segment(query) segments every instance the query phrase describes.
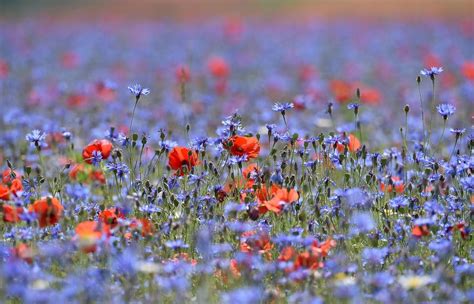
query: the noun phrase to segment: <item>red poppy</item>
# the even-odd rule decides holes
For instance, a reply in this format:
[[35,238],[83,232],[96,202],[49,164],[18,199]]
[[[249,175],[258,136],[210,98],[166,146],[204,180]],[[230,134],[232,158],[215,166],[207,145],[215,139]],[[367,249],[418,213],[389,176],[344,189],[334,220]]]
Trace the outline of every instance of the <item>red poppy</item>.
[[[136,230],[141,231],[141,235],[144,237],[153,235],[154,230],[154,226],[152,222],[145,218],[141,218],[139,219],[133,219],[129,226],[131,230]],[[126,233],[124,238],[130,239],[131,237],[131,233]]]
[[85,162],[91,164],[92,162],[93,153],[94,151],[101,152],[102,157],[103,159],[107,159],[109,157],[113,147],[111,142],[105,139],[101,139],[101,140],[96,139],[91,142],[83,149],[82,156]]
[[229,67],[227,63],[223,58],[215,56],[213,56],[208,60],[207,65],[208,69],[213,76],[217,78],[226,78],[229,74]]
[[95,85],[95,90],[97,95],[102,101],[107,102],[113,101],[116,97],[116,92],[114,88],[109,84],[106,82],[102,81],[98,81]]
[[118,219],[125,219],[125,217],[123,213],[117,208],[109,208],[99,213],[98,217],[102,223],[103,223],[110,226],[111,228],[115,228],[118,224]]
[[168,163],[172,170],[176,170],[178,175],[182,175],[190,172],[193,167],[199,164],[199,161],[197,153],[185,147],[174,147],[172,151],[169,154],[168,159],[169,159]]
[[3,184],[0,184],[0,200],[8,201],[10,198],[10,191],[9,187]]
[[240,247],[241,252],[249,253],[253,253],[264,254],[269,258],[271,257],[270,250],[275,246],[271,243],[269,235],[265,232],[261,232],[257,233],[257,232],[253,230],[242,233]]
[[31,264],[33,261],[34,252],[33,251],[29,246],[23,243],[21,243],[11,249],[11,253],[13,257],[23,260],[29,264]]
[[31,205],[30,205],[28,209],[30,212],[34,212],[38,216],[39,226],[44,227],[56,224],[61,217],[62,213],[64,209],[63,207],[57,198],[48,197],[44,197],[36,201]]
[[97,243],[104,237],[108,237],[110,234],[110,230],[108,225],[103,224],[93,221],[85,221],[78,224],[75,229],[76,235],[74,239],[78,242],[78,246],[86,253],[96,252],[97,247]]
[[474,61],[466,61],[462,66],[462,74],[468,79],[472,81],[474,81]]
[[19,207],[14,207],[10,205],[4,204],[3,207],[3,221],[6,222],[12,223],[16,223],[20,221],[20,219],[19,215],[23,213],[23,208]]
[[[355,135],[351,134],[349,134],[348,138],[347,136],[348,144],[347,144],[349,152],[356,152],[361,146],[361,144],[359,140]],[[341,143],[338,142],[337,145],[337,149],[339,153],[343,153],[345,148],[345,146]]]
[[397,193],[403,193],[404,191],[404,184],[398,176],[392,176],[391,179],[393,186],[390,184],[386,186],[382,181],[380,184],[380,190],[383,192],[387,191],[388,192],[392,192],[395,187],[396,194]]
[[255,158],[259,155],[260,149],[260,143],[256,137],[249,137],[239,136],[235,135],[228,140],[230,147],[230,153],[235,156],[241,156],[246,155],[250,159]]
[[259,205],[259,210],[260,214],[265,214],[268,210],[278,214],[282,211],[285,204],[290,204],[298,200],[299,196],[296,190],[292,189],[289,190],[285,188],[281,188],[275,185],[272,185],[271,192],[271,199],[267,200],[262,200],[258,199]]
[[[2,181],[4,184],[8,184],[8,183],[12,182],[13,179],[19,178],[22,176],[16,171],[12,171],[11,169],[7,169],[3,171],[2,176]],[[13,174],[14,176],[14,177],[12,176]]]
[[466,230],[466,226],[465,223],[461,222],[461,223],[456,224],[453,226],[448,227],[448,232],[459,231],[461,235],[462,239],[466,240],[469,234],[469,229],[467,228]]
[[415,225],[412,229],[412,235],[418,238],[420,238],[423,236],[427,236],[430,234],[429,227],[426,225]]
[[339,80],[332,80],[330,83],[330,89],[333,95],[338,102],[343,103],[350,101],[354,93],[353,88],[353,86],[349,83],[345,81]]

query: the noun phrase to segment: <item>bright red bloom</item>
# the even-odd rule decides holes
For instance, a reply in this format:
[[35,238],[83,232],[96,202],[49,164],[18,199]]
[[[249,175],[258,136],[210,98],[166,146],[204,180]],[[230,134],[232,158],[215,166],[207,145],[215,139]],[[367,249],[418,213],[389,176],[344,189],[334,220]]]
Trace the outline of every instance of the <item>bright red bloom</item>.
[[[391,180],[393,183],[396,193],[403,193],[404,191],[404,184],[398,176],[393,176],[392,175]],[[386,186],[382,181],[380,184],[380,190],[383,192],[387,191],[388,192],[392,192],[393,190],[393,186],[390,184]]]
[[110,230],[108,225],[103,224],[93,221],[85,221],[78,224],[75,229],[76,235],[74,238],[78,243],[78,246],[86,253],[96,252],[97,247],[97,243],[104,237],[108,237],[110,234]]
[[226,78],[229,74],[230,70],[228,64],[223,58],[215,56],[209,59],[207,65],[208,69],[212,75],[216,78]]
[[270,251],[274,246],[271,242],[268,233],[264,232],[258,232],[251,230],[253,231],[249,231],[242,233],[240,247],[241,252],[252,253],[265,254],[269,259],[270,255]]
[[7,169],[3,171],[2,176],[2,181],[4,184],[8,184],[8,183],[12,182],[13,179],[17,179],[22,177],[21,176],[17,171],[13,171],[13,173],[15,177],[12,176],[12,170],[8,169]]
[[[129,225],[130,229],[135,230],[141,231],[141,235],[144,237],[153,235],[153,233],[155,229],[153,223],[149,220],[145,218],[142,218],[138,219],[133,219]],[[132,235],[130,234],[132,233],[126,233],[124,238],[130,239]]]
[[462,74],[468,79],[472,81],[474,81],[474,61],[466,61],[462,66]]
[[117,208],[109,208],[99,213],[98,217],[102,223],[103,223],[110,226],[111,228],[115,228],[118,224],[118,219],[125,219],[125,217],[123,213]]
[[62,213],[64,209],[63,207],[57,198],[48,197],[44,197],[36,201],[31,205],[30,205],[28,209],[30,212],[34,212],[38,216],[39,226],[44,227],[56,224],[61,217]]
[[260,143],[256,137],[249,137],[239,136],[235,135],[229,139],[229,143],[233,144],[229,148],[231,154],[235,156],[241,156],[246,155],[250,159],[255,158],[259,155],[260,149]]
[[90,143],[83,149],[82,156],[85,162],[91,164],[92,162],[93,153],[94,151],[101,152],[102,156],[103,159],[107,159],[109,157],[113,147],[111,142],[105,139],[98,140],[96,139]]
[[19,207],[14,207],[10,205],[4,204],[2,208],[3,208],[3,221],[6,222],[12,223],[16,223],[20,221],[20,219],[19,215],[23,213],[23,208]]
[[168,159],[168,163],[170,167],[174,170],[176,170],[178,175],[182,175],[190,172],[193,167],[199,164],[199,161],[197,153],[185,147],[174,147],[172,151],[169,154]]
[[0,184],[0,200],[8,201],[10,198],[10,191],[9,187],[3,184]]
[[350,101],[350,100],[354,93],[353,88],[351,84],[345,81],[339,80],[332,80],[330,83],[330,89],[333,95],[338,102],[343,103]]
[[455,224],[455,225],[448,228],[448,232],[459,231],[463,240],[467,239],[468,236],[470,231],[469,230],[466,226],[465,223],[461,222],[462,223]]
[[11,253],[13,257],[23,260],[29,264],[31,264],[33,261],[34,252],[33,251],[29,246],[23,243],[21,243],[11,249]]
[[423,236],[427,236],[430,234],[429,227],[426,225],[415,225],[412,229],[412,235],[418,238],[420,238]]
[[[350,133],[347,139],[348,139],[348,148],[349,152],[356,152],[361,146],[361,144],[359,140],[355,135],[351,134]],[[343,153],[345,148],[343,144],[338,142],[337,145],[337,149],[339,153]]]

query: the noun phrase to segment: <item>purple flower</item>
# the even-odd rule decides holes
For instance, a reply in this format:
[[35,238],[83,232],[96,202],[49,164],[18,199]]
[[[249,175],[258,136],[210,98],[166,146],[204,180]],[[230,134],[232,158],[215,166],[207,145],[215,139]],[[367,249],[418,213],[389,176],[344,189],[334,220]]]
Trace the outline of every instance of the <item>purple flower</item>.
[[147,88],[141,88],[143,87],[139,84],[133,84],[135,85],[128,86],[128,90],[137,98],[137,101],[141,96],[145,96],[149,94],[150,92],[151,91]]
[[455,106],[454,106],[450,104],[441,104],[436,107],[438,112],[445,120],[450,116],[454,114],[456,110]]
[[432,77],[430,78],[434,79],[434,76],[439,74],[444,71],[442,67],[431,67],[430,69],[426,69],[426,68],[420,71],[420,74],[427,77]]
[[287,110],[294,108],[294,104],[292,103],[282,103],[284,104],[278,103],[276,103],[272,106],[272,110],[276,112],[285,112]]
[[34,146],[38,148],[44,146],[45,144],[44,142],[46,138],[46,134],[43,132],[37,129],[34,130],[26,135],[26,140],[28,141]]

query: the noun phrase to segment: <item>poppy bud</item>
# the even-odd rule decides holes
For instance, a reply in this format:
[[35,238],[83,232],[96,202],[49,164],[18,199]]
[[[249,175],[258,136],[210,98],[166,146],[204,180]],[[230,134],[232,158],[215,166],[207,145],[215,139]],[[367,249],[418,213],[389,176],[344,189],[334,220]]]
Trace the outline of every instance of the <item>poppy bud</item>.
[[410,109],[409,105],[407,103],[404,107],[404,111],[407,115]]

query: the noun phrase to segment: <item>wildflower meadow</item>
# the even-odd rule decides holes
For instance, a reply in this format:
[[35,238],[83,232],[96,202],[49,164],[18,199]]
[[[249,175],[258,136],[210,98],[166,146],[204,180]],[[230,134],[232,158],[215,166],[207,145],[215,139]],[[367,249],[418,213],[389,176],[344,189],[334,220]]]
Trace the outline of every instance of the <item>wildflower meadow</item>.
[[41,18],[0,20],[0,303],[474,303],[474,249],[471,229],[474,209],[474,22],[463,19],[443,19],[375,21],[359,19],[333,19],[287,20],[234,17],[209,18],[199,22],[168,19],[140,20],[140,11],[134,11],[134,20],[55,20]]

